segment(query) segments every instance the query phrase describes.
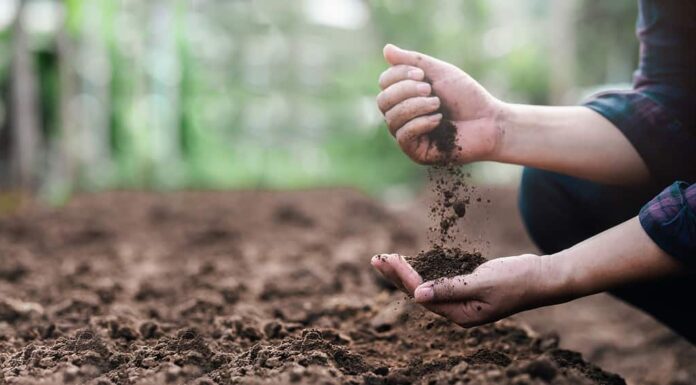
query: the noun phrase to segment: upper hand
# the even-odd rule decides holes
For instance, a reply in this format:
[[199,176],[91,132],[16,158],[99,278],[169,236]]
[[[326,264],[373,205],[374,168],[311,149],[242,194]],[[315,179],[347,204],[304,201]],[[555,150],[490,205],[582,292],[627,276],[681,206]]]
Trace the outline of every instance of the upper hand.
[[391,66],[378,78],[381,91],[377,98],[377,105],[383,113],[390,131],[394,135],[403,151],[413,160],[422,164],[431,164],[444,161],[444,157],[429,139],[428,134],[441,122],[444,110],[457,129],[456,141],[459,147],[453,155],[453,160],[458,163],[463,163],[491,158],[498,148],[502,134],[497,121],[505,105],[491,95],[469,75],[453,65],[417,52],[403,50],[392,45],[387,45],[384,49],[384,57]]
[[391,254],[374,256],[371,264],[389,280],[428,309],[464,327],[475,326],[495,321],[515,313],[535,307],[550,304],[556,297],[552,280],[547,271],[547,267],[543,257],[528,254],[491,260],[478,267],[473,273],[452,278],[442,278],[424,283],[416,271],[400,255]]

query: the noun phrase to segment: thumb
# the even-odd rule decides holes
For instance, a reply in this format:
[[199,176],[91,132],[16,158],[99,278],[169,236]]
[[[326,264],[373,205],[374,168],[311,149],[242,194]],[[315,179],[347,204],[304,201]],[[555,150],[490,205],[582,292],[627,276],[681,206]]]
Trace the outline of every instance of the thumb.
[[458,276],[451,278],[439,279],[421,284],[415,289],[414,296],[415,302],[424,303],[459,301],[471,299],[477,294],[477,283],[474,275],[468,275],[464,276]]
[[426,71],[441,63],[439,60],[424,54],[414,51],[404,50],[392,44],[388,44],[383,48],[383,53],[386,61],[391,65],[403,64],[418,67]]

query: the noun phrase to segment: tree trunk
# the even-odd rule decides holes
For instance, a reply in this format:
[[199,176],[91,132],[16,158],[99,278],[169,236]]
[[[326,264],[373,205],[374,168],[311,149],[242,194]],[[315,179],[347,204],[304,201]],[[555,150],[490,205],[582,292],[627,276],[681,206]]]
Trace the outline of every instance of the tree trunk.
[[566,100],[568,93],[574,84],[575,75],[576,51],[576,30],[575,15],[577,14],[578,4],[578,0],[551,1],[551,8],[549,28],[549,35],[551,40],[550,73],[550,99],[552,104],[565,104],[575,102],[572,100]]
[[24,8],[24,1],[19,10],[13,29],[13,46],[12,50],[10,103],[11,107],[10,129],[12,133],[11,156],[12,184],[24,190],[31,191],[37,187],[39,146],[40,142],[39,117],[39,112],[37,104],[37,82],[33,58],[29,49],[28,38],[23,28],[21,16]]

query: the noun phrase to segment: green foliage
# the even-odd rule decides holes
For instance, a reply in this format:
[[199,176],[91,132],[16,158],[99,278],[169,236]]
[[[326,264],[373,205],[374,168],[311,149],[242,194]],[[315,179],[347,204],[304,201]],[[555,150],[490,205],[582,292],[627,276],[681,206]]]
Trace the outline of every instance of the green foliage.
[[[460,66],[502,98],[541,104],[550,102],[549,31],[545,28],[552,0],[526,0],[515,2],[516,12],[509,12],[510,3],[484,1],[346,0],[365,16],[347,27],[330,25],[314,18],[307,6],[321,6],[321,1],[290,2],[277,0],[223,1],[155,0],[151,1],[65,0],[63,6],[69,51],[61,51],[56,43],[58,35],[33,37],[37,64],[42,122],[48,138],[46,152],[73,148],[78,174],[61,176],[79,188],[216,188],[249,187],[295,188],[319,185],[354,185],[377,194],[394,185],[415,187],[423,181],[424,168],[412,163],[401,153],[385,127],[374,104],[379,74],[386,68],[380,49],[388,42],[424,52]],[[576,22],[579,73],[572,74],[577,86],[589,86],[623,79],[635,62],[636,47],[632,32],[636,9],[633,3],[581,0]],[[0,87],[8,89],[11,32],[0,30]],[[71,140],[78,147],[60,146],[63,140]],[[70,107],[61,112],[61,103]],[[72,126],[60,127],[65,120]]]

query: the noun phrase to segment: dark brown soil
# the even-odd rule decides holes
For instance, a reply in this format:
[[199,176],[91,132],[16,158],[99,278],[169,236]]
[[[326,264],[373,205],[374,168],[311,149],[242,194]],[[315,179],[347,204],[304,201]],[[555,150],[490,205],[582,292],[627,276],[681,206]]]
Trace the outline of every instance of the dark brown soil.
[[416,257],[410,257],[406,259],[412,267],[417,271],[424,281],[428,281],[440,278],[447,278],[471,273],[480,265],[487,261],[479,252],[470,253],[457,248],[446,248],[436,247],[428,251],[419,253]]
[[452,122],[445,116],[448,115],[443,113],[443,118],[438,126],[429,133],[429,140],[433,143],[440,153],[444,155],[448,161],[456,147],[456,128]]
[[540,335],[512,320],[465,330],[416,306],[388,288],[369,267],[369,257],[378,251],[396,251],[410,255],[425,243],[408,223],[399,221],[377,203],[353,191],[335,189],[284,193],[261,192],[148,194],[144,193],[108,193],[78,197],[63,209],[29,209],[18,215],[0,218],[0,384],[440,384],[545,384],[624,384],[621,379],[584,362],[577,354],[559,349],[554,335]]
[[430,205],[430,214],[433,224],[429,229],[431,246],[445,248],[459,246],[467,240],[458,232],[457,223],[465,217],[467,207],[471,201],[471,195],[474,189],[466,183],[466,175],[457,165],[450,164],[430,167],[428,173],[434,198]]
[[430,239],[432,246],[445,247],[461,241],[454,230],[458,221],[465,216],[467,206],[470,202],[473,189],[465,183],[465,173],[454,162],[453,157],[456,151],[461,149],[456,142],[456,127],[450,119],[450,112],[442,106],[439,111],[443,117],[439,125],[429,133],[429,140],[442,156],[440,164],[429,168],[429,177],[432,189],[436,198],[431,205],[431,216],[435,224],[430,229],[431,235]]

